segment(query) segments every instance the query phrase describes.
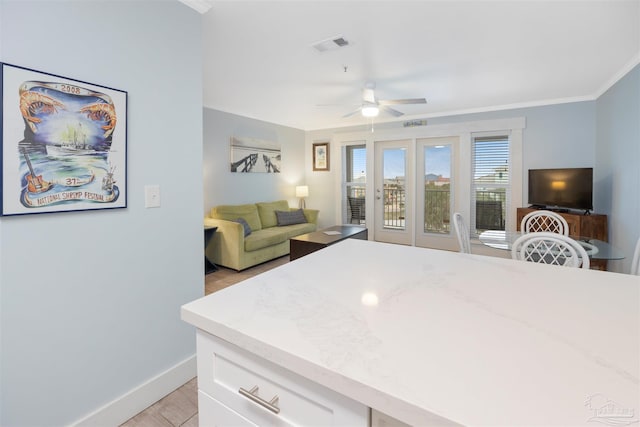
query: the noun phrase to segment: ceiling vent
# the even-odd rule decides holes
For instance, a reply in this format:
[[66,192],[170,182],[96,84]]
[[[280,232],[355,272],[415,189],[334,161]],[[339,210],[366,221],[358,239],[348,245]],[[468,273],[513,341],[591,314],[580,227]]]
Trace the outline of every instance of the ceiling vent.
[[341,36],[338,36],[317,42],[312,44],[312,47],[317,51],[321,53],[336,50],[340,48],[346,47],[350,45],[350,42]]

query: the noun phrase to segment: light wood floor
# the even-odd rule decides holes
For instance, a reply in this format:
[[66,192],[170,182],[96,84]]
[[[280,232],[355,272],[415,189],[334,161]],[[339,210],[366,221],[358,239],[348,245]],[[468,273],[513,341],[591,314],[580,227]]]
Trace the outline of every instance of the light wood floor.
[[[194,378],[151,406],[124,423],[121,427],[198,427],[197,388],[197,379]],[[289,262],[288,255],[248,269],[241,272],[221,267],[216,271],[205,276],[205,296],[261,273]]]

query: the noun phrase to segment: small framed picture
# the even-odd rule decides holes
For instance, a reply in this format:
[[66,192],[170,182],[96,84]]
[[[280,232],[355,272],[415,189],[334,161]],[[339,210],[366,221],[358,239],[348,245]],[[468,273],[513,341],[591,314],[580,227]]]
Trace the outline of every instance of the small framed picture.
[[329,142],[321,142],[319,143],[313,143],[313,171],[330,171]]

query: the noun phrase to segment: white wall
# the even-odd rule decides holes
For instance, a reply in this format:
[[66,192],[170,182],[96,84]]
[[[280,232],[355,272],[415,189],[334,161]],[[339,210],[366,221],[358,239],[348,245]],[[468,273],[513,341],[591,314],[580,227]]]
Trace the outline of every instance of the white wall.
[[[127,209],[19,216],[0,218],[0,322],[1,375],[0,424],[8,426],[65,425],[78,420],[195,355],[194,329],[179,320],[180,305],[203,295],[202,166],[202,89],[201,16],[178,1],[56,1],[2,0],[0,4],[1,61],[128,91],[128,205]],[[160,184],[162,208],[144,209],[143,190],[146,184]]]
[[[204,139],[203,162],[204,188],[204,215],[207,215],[212,207],[223,204],[234,204],[253,203],[263,201],[288,200],[291,207],[297,206],[298,201],[295,197],[295,186],[304,184],[305,169],[304,164],[305,148],[304,143],[305,133],[301,130],[261,121],[204,107]],[[230,173],[230,140],[231,136],[252,138],[280,142],[282,153],[281,173]]]
[[640,234],[640,65],[635,68],[619,81],[597,100],[597,132],[595,177],[597,184],[597,202],[603,213],[609,214],[609,239],[628,256],[623,260],[609,263],[609,270],[628,273],[635,244]]

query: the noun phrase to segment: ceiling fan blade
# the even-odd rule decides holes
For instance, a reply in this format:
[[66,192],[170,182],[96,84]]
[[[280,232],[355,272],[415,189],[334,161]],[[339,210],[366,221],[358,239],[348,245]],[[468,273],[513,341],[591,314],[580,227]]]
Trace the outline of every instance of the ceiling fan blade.
[[354,111],[342,116],[342,118],[347,118],[352,116],[358,113],[362,110],[362,106]]
[[373,103],[377,102],[375,100],[374,90],[370,88],[364,88],[363,91],[363,100],[368,103]]
[[408,99],[388,100],[380,100],[378,101],[379,105],[390,105],[411,104],[425,104],[427,103],[426,99],[422,98],[416,98],[412,99]]
[[401,112],[384,105],[380,105],[380,109],[396,117],[398,117],[403,115],[405,114]]

